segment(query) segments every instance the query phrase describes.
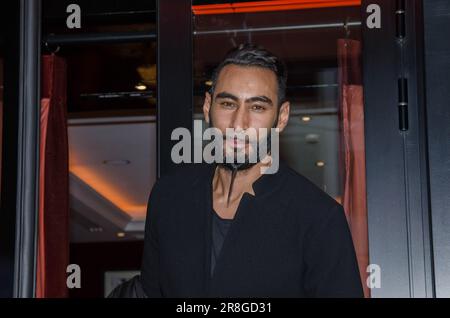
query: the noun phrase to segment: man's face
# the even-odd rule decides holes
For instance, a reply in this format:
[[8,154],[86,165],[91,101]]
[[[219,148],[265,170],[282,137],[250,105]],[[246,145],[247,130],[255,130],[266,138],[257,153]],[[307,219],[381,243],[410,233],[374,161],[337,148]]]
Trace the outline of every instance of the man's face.
[[[225,137],[227,128],[233,128],[237,134],[244,133],[250,128],[254,128],[257,133],[257,138],[263,138],[267,136],[259,136],[259,128],[266,128],[270,134],[270,128],[277,127],[282,131],[286,125],[289,117],[289,103],[286,102],[281,105],[277,121],[278,101],[278,85],[275,73],[270,70],[259,67],[250,67],[234,65],[227,65],[221,71],[217,79],[214,96],[206,93],[203,109],[206,122],[208,123],[212,122],[214,127],[219,129]],[[224,140],[224,150],[226,154],[245,151],[246,156],[257,149],[252,148],[252,143],[244,139],[235,138]]]

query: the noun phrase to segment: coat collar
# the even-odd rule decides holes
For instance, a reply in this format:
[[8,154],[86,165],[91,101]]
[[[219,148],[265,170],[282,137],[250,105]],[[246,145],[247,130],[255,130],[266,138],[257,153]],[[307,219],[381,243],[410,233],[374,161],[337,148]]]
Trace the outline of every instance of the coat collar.
[[[255,197],[257,198],[271,194],[275,192],[282,185],[288,169],[287,165],[282,161],[280,160],[279,168],[277,172],[273,174],[262,174],[252,185],[255,193]],[[212,192],[212,183],[215,171],[218,164],[214,163],[212,164],[204,164],[204,173],[198,175],[199,179],[198,181],[208,188]]]

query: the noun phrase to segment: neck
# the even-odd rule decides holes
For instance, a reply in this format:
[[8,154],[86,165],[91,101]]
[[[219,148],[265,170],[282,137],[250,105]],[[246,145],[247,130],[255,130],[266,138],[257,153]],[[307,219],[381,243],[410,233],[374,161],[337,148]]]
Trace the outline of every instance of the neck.
[[[230,198],[230,202],[234,202],[240,199],[245,192],[255,195],[252,185],[261,175],[261,168],[264,164],[260,162],[253,166],[248,169],[237,171],[234,182],[233,187]],[[218,165],[215,172],[213,180],[213,191],[217,194],[222,198],[223,202],[226,202],[228,197],[228,192],[230,187],[232,172],[224,167]]]

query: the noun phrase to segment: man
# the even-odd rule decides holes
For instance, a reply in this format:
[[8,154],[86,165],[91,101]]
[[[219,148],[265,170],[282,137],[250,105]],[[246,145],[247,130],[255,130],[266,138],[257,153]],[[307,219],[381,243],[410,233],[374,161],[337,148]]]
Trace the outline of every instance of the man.
[[[262,168],[269,163],[259,156],[257,162],[249,162],[250,154],[256,150],[248,140],[235,138],[230,141],[224,138],[223,153],[245,152],[245,162],[226,162],[211,164],[192,164],[162,178],[155,184],[149,199],[141,280],[145,294],[149,297],[362,297],[363,293],[351,237],[342,207],[333,199],[305,178],[281,163],[275,174],[261,174]],[[281,132],[288,123],[290,103],[285,99],[286,71],[283,63],[268,51],[251,45],[244,45],[230,52],[214,72],[211,91],[206,93],[203,109],[206,122],[226,135],[226,128],[232,128],[239,133],[251,129],[276,127]],[[269,134],[257,136],[258,140],[271,138]]]

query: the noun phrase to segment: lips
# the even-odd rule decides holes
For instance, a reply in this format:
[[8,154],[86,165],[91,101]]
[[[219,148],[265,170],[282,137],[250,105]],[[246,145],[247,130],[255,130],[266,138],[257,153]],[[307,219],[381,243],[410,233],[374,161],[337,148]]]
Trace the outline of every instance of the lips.
[[250,151],[254,146],[253,142],[253,138],[257,139],[255,135],[254,138],[252,135],[244,134],[237,134],[233,133],[233,134],[223,136],[223,142],[226,149],[236,152],[237,151],[245,151],[249,150]]
[[236,138],[230,139],[225,139],[224,142],[230,147],[240,149],[245,148],[248,144],[248,143],[245,139],[241,139],[234,137]]
[[247,144],[246,142],[241,140],[236,140],[236,138],[233,142],[233,146],[236,148],[244,148]]

